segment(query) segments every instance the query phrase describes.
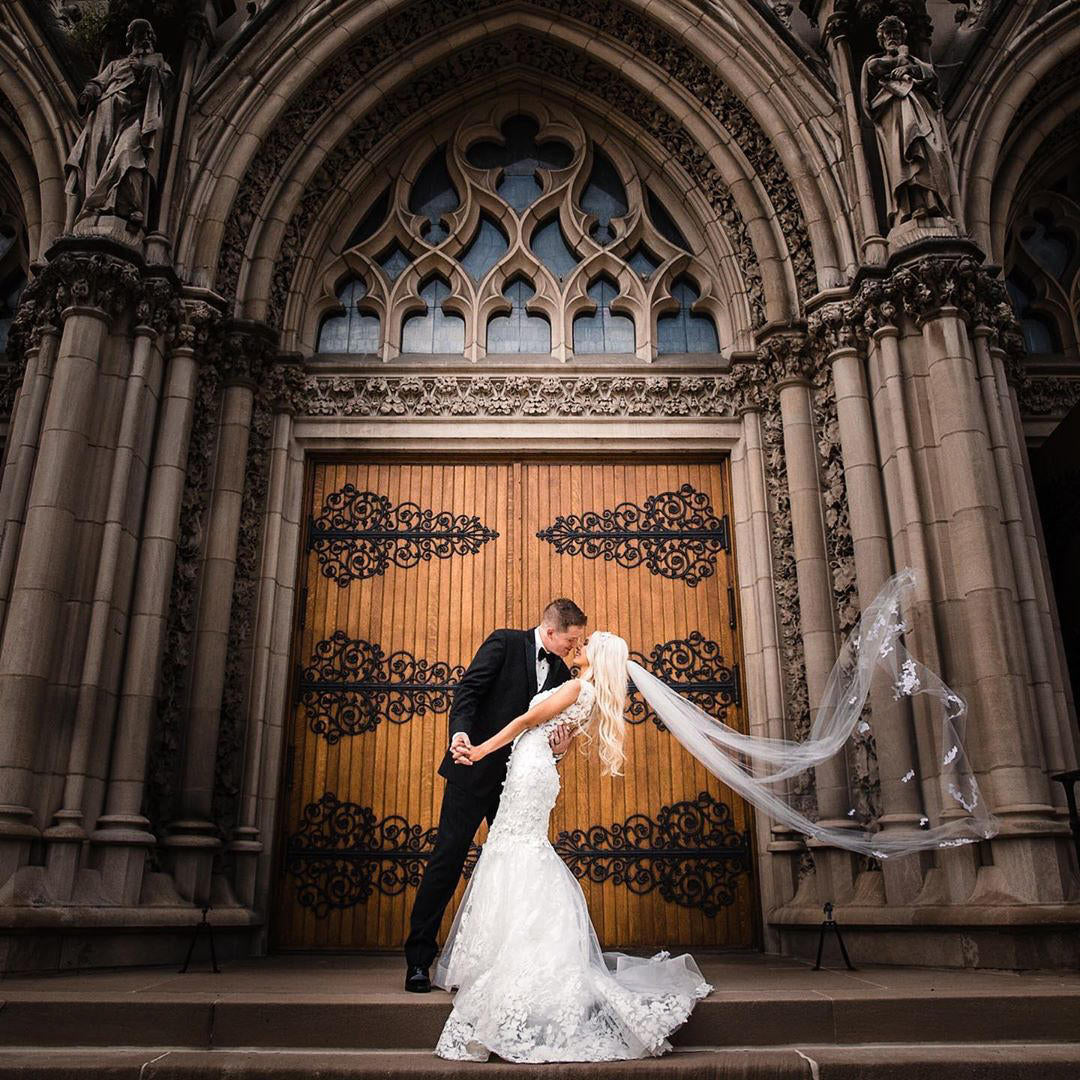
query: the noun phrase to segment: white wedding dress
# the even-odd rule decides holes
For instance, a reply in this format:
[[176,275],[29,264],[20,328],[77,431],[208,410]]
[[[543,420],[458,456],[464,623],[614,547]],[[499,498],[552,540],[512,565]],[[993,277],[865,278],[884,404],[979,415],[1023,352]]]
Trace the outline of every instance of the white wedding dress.
[[[695,1003],[712,989],[689,954],[672,958],[664,951],[649,959],[601,951],[580,886],[548,840],[549,817],[560,790],[560,777],[547,739],[550,728],[559,723],[584,724],[592,709],[595,691],[591,683],[584,682],[577,701],[553,719],[518,736],[513,745],[497,813],[436,966],[434,984],[458,992],[434,1053],[446,1059],[484,1061],[493,1053],[512,1062],[601,1061],[657,1056],[671,1049],[666,1037],[686,1021]],[[555,691],[536,694],[533,703]]]

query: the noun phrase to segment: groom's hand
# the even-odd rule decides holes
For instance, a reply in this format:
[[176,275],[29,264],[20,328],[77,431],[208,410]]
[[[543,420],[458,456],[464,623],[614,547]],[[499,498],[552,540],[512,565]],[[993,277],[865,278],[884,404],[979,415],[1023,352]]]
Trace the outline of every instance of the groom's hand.
[[459,732],[455,734],[450,746],[450,752],[454,763],[461,765],[472,765],[472,760],[470,760],[469,753],[473,748],[470,740],[467,734],[463,732]]
[[561,758],[569,749],[573,736],[573,731],[571,726],[567,724],[558,724],[549,735],[549,745],[556,759]]

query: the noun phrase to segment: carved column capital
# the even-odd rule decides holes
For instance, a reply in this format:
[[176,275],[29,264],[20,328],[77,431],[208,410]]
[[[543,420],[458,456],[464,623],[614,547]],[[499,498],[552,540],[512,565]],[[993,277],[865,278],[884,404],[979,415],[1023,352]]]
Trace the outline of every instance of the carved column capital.
[[221,378],[225,384],[247,384],[255,388],[262,382],[267,368],[274,356],[275,350],[271,331],[261,324],[243,324],[235,322],[225,325],[220,353],[216,361]]
[[149,277],[142,280],[135,293],[135,325],[152,328],[155,333],[170,333],[179,320],[180,314],[176,288],[172,281],[162,277]]
[[800,331],[774,334],[758,345],[756,355],[768,382],[774,386],[782,382],[796,380],[811,382],[815,373],[816,359],[806,333]]
[[272,412],[294,414],[302,411],[306,377],[304,370],[297,360],[273,362],[267,370],[263,382],[263,390],[268,404]]
[[71,307],[88,307],[98,309],[110,317],[117,315],[136,301],[141,285],[140,268],[132,261],[101,250],[62,250],[51,258],[41,273],[43,291],[51,293],[61,313]]
[[856,301],[847,300],[827,304],[815,310],[808,318],[808,336],[821,358],[827,359],[834,353],[843,349],[859,349],[865,342],[865,331],[862,320],[863,314]]
[[177,322],[172,342],[174,347],[192,350],[205,355],[213,339],[220,331],[223,321],[221,313],[216,307],[203,300],[185,297],[180,300]]

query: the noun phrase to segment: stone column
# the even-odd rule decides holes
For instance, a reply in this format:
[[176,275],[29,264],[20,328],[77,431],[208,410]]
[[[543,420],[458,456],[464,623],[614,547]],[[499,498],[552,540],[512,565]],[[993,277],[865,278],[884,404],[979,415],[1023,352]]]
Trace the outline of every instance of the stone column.
[[199,374],[199,363],[211,346],[212,332],[218,318],[216,310],[202,300],[185,300],[175,343],[169,354],[147,494],[113,746],[104,810],[91,836],[94,863],[101,871],[104,890],[119,904],[133,904],[138,902],[146,853],[157,842],[142,811],[148,748],[154,721],[177,544],[189,446]]
[[60,341],[59,313],[45,311],[41,315],[48,320],[37,328],[38,344],[32,349],[8,439],[0,498],[0,526],[2,533],[0,544],[0,628],[4,621],[21,540],[27,499],[37,454],[44,411]]
[[112,313],[135,287],[139,277],[136,263],[99,251],[56,249],[44,273],[54,284],[62,313],[63,329],[42,426],[38,454],[28,495],[25,523],[0,650],[0,880],[6,880],[27,857],[29,840],[39,834],[31,811],[34,759],[48,691],[54,676],[65,608],[69,596],[87,460],[93,437],[101,355]]
[[844,114],[846,142],[850,152],[858,202],[858,215],[861,226],[862,256],[868,265],[881,265],[886,261],[888,244],[881,232],[862,135],[860,119],[861,107],[857,99],[853,82],[853,64],[850,44],[848,36],[850,15],[846,9],[829,15],[822,26],[822,36]]
[[[855,316],[852,304],[836,304],[820,311],[811,326],[833,378],[860,608],[864,610],[894,571],[867,379],[853,321]],[[872,729],[876,748],[880,783],[881,814],[876,823],[883,831],[918,829],[923,812],[919,785],[902,779],[916,768],[916,752],[909,704],[894,700],[891,687],[877,680],[872,683],[870,697]],[[905,904],[914,900],[922,883],[921,865],[918,859],[885,860],[882,864],[888,902]]]
[[[275,657],[273,648],[276,628],[291,626],[291,611],[283,610],[283,604],[291,605],[291,585],[295,570],[296,547],[287,515],[286,496],[290,472],[289,449],[295,393],[303,377],[299,368],[276,365],[267,374],[267,395],[273,412],[265,524],[261,547],[261,567],[252,653],[252,671],[247,706],[245,750],[237,826],[233,830],[229,848],[236,860],[235,886],[237,898],[249,908],[255,904],[257,857],[264,847],[259,826],[259,806],[268,728],[273,724],[267,713],[272,682],[271,671]],[[288,554],[288,563],[282,567],[282,554]]]
[[[748,390],[746,403],[740,411],[743,437],[737,453],[733,453],[733,506],[737,523],[741,522],[750,542],[737,544],[738,578],[743,599],[744,626],[743,641],[747,673],[747,695],[752,707],[750,732],[758,737],[785,739],[793,736],[786,728],[782,676],[783,660],[776,615],[776,602],[772,568],[769,509],[759,387]],[[796,889],[798,860],[805,850],[802,836],[776,821],[765,827],[765,815],[759,815],[759,846],[772,857],[766,861],[770,872],[762,880],[762,906],[767,911],[791,901]],[[766,946],[778,951],[780,943],[776,930],[766,924]]]
[[160,392],[160,354],[154,347],[172,300],[173,289],[167,282],[147,281],[136,310],[131,368],[127,378],[100,545],[94,591],[78,693],[61,809],[56,812],[53,825],[43,833],[48,843],[46,862],[49,894],[58,901],[71,897],[81,849],[87,834],[83,826],[85,790],[94,739],[111,744],[114,713],[109,700],[103,709],[102,692],[108,650],[115,646],[114,634],[123,633],[116,625],[118,600],[121,606],[120,621],[126,621],[126,600],[131,571],[123,572],[125,533],[131,534],[131,502],[142,503],[142,486],[132,479],[137,461],[146,461]]
[[[1010,305],[999,309],[1006,325],[998,327],[998,341],[991,340],[989,349],[1023,524],[1028,557],[1032,570],[1043,640],[1045,644],[1064,750],[1069,769],[1075,768],[1080,761],[1080,732],[1077,728],[1075,710],[1055,599],[1030,469],[1030,461],[1023,439],[1023,425],[1012,383],[1018,373],[1018,363],[1012,358],[1023,351],[1022,341],[1015,329],[1015,317]],[[1011,346],[1006,351],[1004,340]]]
[[179,894],[198,903],[208,899],[213,860],[222,843],[212,817],[213,789],[241,512],[256,381],[269,346],[264,338],[235,333],[228,339],[223,360],[224,388],[207,536],[202,568],[191,674],[188,720],[183,757],[179,818],[170,824],[163,844],[169,849],[171,867]]
[[973,756],[989,779],[987,796],[1001,825],[1001,834],[993,841],[995,886],[1014,890],[1018,900],[1060,901],[1066,893],[1056,839],[1062,831],[1053,816],[1037,715],[1033,713],[1022,628],[1015,601],[1003,510],[971,340],[959,309],[940,300],[958,296],[967,276],[976,272],[964,261],[927,260],[910,270],[908,301],[920,324],[928,374],[927,405],[939,450],[937,457],[941,474],[940,511],[948,522],[952,569],[953,629],[967,640],[957,659],[971,698],[968,706],[979,722],[967,728]]
[[[818,452],[814,427],[810,355],[804,335],[771,338],[759,351],[759,359],[766,363],[779,395],[790,507],[806,677],[811,719],[815,716],[838,651],[831,577],[827,555]],[[841,754],[815,768],[818,822],[831,827],[851,827],[847,763]],[[855,878],[852,854],[809,839],[808,844],[814,850],[819,900],[842,901],[850,896]]]
[[[1006,416],[1002,410],[990,347],[993,328],[981,321],[973,330],[977,377],[987,421],[1013,573],[1012,577],[1023,628],[1023,643],[1031,676],[1031,687],[1037,716],[1043,720],[1041,726],[1047,768],[1053,773],[1073,767],[1074,756],[1066,752],[1066,716],[1063,709],[1064,702],[1056,694],[1049,653],[1054,637],[1046,632],[1041,619],[1035,582],[1036,571],[1025,533],[1023,512],[1006,429]],[[1063,785],[1051,783],[1049,791],[1059,817],[1067,818],[1067,809]]]

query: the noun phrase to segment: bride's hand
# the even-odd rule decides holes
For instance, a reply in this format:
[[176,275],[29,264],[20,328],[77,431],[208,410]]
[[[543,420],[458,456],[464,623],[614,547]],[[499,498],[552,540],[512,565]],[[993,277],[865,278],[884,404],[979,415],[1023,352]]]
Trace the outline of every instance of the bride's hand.
[[486,752],[482,746],[469,746],[464,748],[457,760],[457,764],[470,765],[477,763],[486,756]]

